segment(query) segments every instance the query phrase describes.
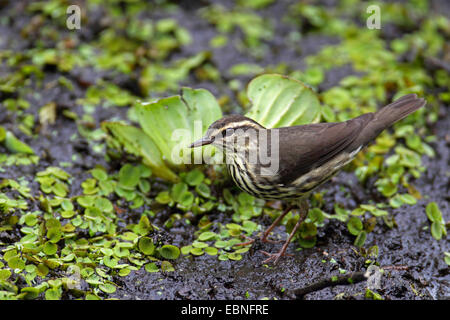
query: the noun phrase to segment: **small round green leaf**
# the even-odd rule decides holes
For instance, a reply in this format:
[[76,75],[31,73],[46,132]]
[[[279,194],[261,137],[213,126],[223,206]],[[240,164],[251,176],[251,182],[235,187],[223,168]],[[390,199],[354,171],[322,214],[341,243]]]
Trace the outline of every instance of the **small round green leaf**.
[[110,294],[115,292],[116,291],[116,287],[112,284],[108,283],[103,283],[105,284],[100,284],[99,286],[100,290],[101,290],[106,293],[108,293]]
[[149,263],[144,266],[144,267],[147,272],[151,273],[155,272],[159,272],[159,270],[155,263]]
[[43,252],[47,255],[52,255],[56,254],[57,250],[58,250],[58,246],[54,243],[48,241],[44,244],[43,248]]
[[213,256],[218,254],[218,249],[213,247],[206,247],[205,249],[204,247],[204,252],[208,254],[209,255]]
[[179,257],[180,253],[180,249],[177,247],[173,245],[163,245],[159,250],[160,255],[164,258],[167,259],[176,259]]
[[204,174],[199,169],[195,169],[187,173],[185,179],[186,183],[192,186],[196,186],[200,184],[204,179]]
[[140,251],[146,255],[151,255],[153,254],[155,250],[155,246],[152,239],[147,237],[143,237],[139,239],[138,246]]
[[442,218],[442,214],[436,202],[430,202],[426,207],[426,213],[430,221],[435,222],[440,222]]
[[205,231],[199,235],[198,240],[203,241],[213,240],[217,235],[216,233],[208,231]]
[[347,227],[350,233],[353,235],[357,236],[359,233],[363,228],[363,224],[361,220],[359,218],[355,217],[351,217],[347,223]]
[[361,231],[357,236],[354,242],[354,245],[357,247],[362,247],[364,244],[366,240],[367,234],[365,231]]

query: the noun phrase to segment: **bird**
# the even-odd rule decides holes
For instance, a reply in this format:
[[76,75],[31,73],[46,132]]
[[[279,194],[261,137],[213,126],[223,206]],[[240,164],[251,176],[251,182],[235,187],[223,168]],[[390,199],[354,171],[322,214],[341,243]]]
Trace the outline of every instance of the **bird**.
[[[261,252],[269,256],[263,263],[272,261],[275,265],[283,255],[284,257],[289,244],[302,222],[306,219],[309,208],[308,197],[312,191],[334,176],[345,166],[352,161],[359,152],[370,143],[384,130],[425,105],[426,101],[415,94],[407,94],[375,112],[366,113],[346,121],[317,123],[277,128],[266,128],[254,120],[239,114],[227,115],[211,124],[202,138],[192,143],[191,148],[212,145],[218,148],[225,157],[228,171],[232,179],[239,188],[253,196],[266,200],[286,200],[289,204],[260,238],[262,242],[273,242],[267,238],[275,226],[297,205],[300,213],[299,218],[279,252],[275,253]],[[266,150],[270,156],[263,157],[261,150]],[[240,244],[245,245],[253,243],[255,239]]]

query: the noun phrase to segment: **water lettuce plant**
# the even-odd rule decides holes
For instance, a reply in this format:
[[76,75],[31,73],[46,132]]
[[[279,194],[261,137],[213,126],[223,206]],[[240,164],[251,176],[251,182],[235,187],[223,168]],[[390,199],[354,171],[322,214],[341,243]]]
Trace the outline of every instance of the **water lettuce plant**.
[[[141,128],[113,122],[104,122],[101,127],[115,139],[113,142],[125,147],[129,152],[141,156],[146,164],[152,169],[155,175],[171,182],[176,182],[180,180],[174,171],[186,169],[186,163],[190,163],[191,151],[188,147],[190,142],[201,137],[208,125],[222,116],[221,109],[213,95],[204,89],[183,88],[180,95],[164,98],[151,103],[139,102],[135,106]],[[173,153],[178,149],[178,154]],[[200,126],[195,129],[195,125]]]

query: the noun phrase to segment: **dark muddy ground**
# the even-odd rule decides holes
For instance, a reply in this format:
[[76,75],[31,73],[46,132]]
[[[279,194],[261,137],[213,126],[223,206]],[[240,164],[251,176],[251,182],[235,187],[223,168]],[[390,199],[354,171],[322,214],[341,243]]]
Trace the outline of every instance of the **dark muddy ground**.
[[[119,286],[112,298],[127,299],[257,299],[265,298],[289,299],[289,290],[305,286],[333,275],[339,275],[339,268],[350,272],[365,270],[365,259],[354,252],[354,236],[350,235],[344,223],[332,220],[319,230],[318,244],[312,249],[295,250],[296,246],[291,244],[288,251],[295,256],[284,258],[278,265],[267,267],[260,264],[265,257],[258,249],[271,252],[278,250],[280,245],[272,244],[257,245],[239,261],[218,261],[217,257],[205,256],[187,258],[183,257],[173,262],[176,271],[168,273],[147,273],[144,269],[133,271],[127,277],[114,279]],[[379,224],[368,235],[366,246],[379,245],[379,265],[388,267],[377,291],[386,299],[450,299],[450,274],[442,253],[449,250],[448,242],[432,239],[424,206],[430,201],[437,201],[446,221],[450,220],[450,180],[448,175],[450,159],[450,113],[447,106],[441,106],[441,117],[433,129],[438,139],[432,146],[436,151],[436,158],[423,158],[426,172],[414,183],[422,195],[430,195],[428,199],[419,200],[416,205],[403,207],[392,211],[398,227],[391,229]],[[47,134],[41,134],[40,139],[32,141],[15,129],[14,115],[8,112],[0,112],[0,124],[16,133],[18,137],[29,143],[41,158],[39,165],[16,168],[12,167],[0,174],[0,178],[16,178],[24,176],[31,181],[36,173],[50,166],[59,166],[62,161],[72,162],[72,155],[78,155],[72,167],[64,168],[76,178],[72,192],[78,192],[80,183],[89,175],[85,172],[99,163],[109,169],[115,164],[105,162],[103,154],[95,153],[85,140],[79,137],[73,141],[69,138],[78,131],[75,122],[60,116]],[[108,76],[92,70],[74,70],[64,75],[75,81],[75,90],[69,93],[56,86],[48,85],[60,72],[49,69],[45,74],[44,86],[30,96],[31,108],[37,116],[38,107],[52,101],[81,114],[81,107],[74,101],[84,95],[84,88],[80,83]],[[295,68],[301,68],[304,57],[317,52],[323,45],[334,44],[339,41],[331,37],[311,34],[303,38],[300,53],[284,45],[283,36],[289,27],[281,23],[275,31],[279,36],[269,43],[269,54],[257,63],[263,65],[284,62]],[[344,207],[353,208],[359,203],[366,203],[378,193],[370,180],[365,187],[360,184],[353,173],[342,172],[333,180],[324,185],[326,210],[332,211],[334,202],[342,203]],[[176,56],[188,56],[206,47],[213,34],[211,25],[200,19],[192,19],[192,8],[187,3],[184,9],[175,14],[175,18],[192,33],[193,44],[182,49]],[[337,295],[346,299],[363,299],[366,283],[328,288],[306,295],[304,299],[334,299]],[[226,74],[229,66],[238,62],[250,62],[252,58],[235,51],[231,40],[229,45],[214,51],[212,60],[221,72]],[[15,50],[32,45],[30,41],[15,39],[15,34],[29,17],[21,16],[8,28],[1,29],[2,45]],[[176,245],[183,246],[193,240],[194,227],[180,220],[170,231]],[[330,71],[321,86],[327,88],[337,84],[342,77],[354,73],[349,66]],[[95,114],[97,124],[114,116],[126,117],[126,109],[103,109]],[[192,87],[205,87],[217,96],[227,90],[191,79],[187,84]],[[285,10],[284,4],[278,4],[262,14],[273,15],[282,14]],[[211,219],[230,222],[232,218],[214,212]],[[128,85],[132,79],[112,79],[111,81],[122,86]],[[345,182],[351,185],[352,193],[341,190],[340,185]],[[285,238],[284,226],[276,229],[278,237]],[[1,10],[0,14],[6,15],[10,6]],[[263,224],[267,226],[272,222],[266,217]],[[12,235],[0,234],[4,241]],[[232,39],[242,36],[237,32]]]
[[[266,257],[256,250],[239,261],[218,262],[215,257],[202,256],[191,259],[180,259],[175,264],[176,272],[167,275],[149,274],[143,270],[133,273],[125,280],[115,296],[119,298],[137,299],[246,299],[246,292],[251,299],[260,299],[264,297],[275,297],[279,299],[287,299],[289,290],[307,286],[330,276],[339,274],[339,268],[352,272],[364,270],[364,258],[354,252],[353,241],[344,224],[332,220],[319,233],[318,245],[314,248],[297,251],[291,243],[290,250],[294,257],[285,258],[276,266],[268,268],[260,264]],[[448,243],[435,241],[429,234],[427,218],[424,212],[428,199],[419,201],[416,205],[398,209],[393,212],[398,228],[377,227],[369,236],[367,240],[368,245],[378,245],[380,254],[378,260],[381,266],[397,266],[393,269],[387,268],[387,272],[382,278],[378,291],[387,299],[450,299],[450,276],[449,269],[442,258],[442,252],[448,249]],[[448,219],[449,205],[449,179],[442,173],[447,171],[450,159],[448,134],[450,127],[450,116],[448,112],[436,125],[436,133],[439,138],[435,145],[438,155],[435,159],[426,161],[427,170],[417,183],[420,193],[432,195],[429,200],[437,201]],[[371,190],[363,189],[351,173],[341,173],[333,180],[322,187],[327,190],[325,200],[331,211],[333,202],[339,202],[347,206],[353,207],[357,201],[352,197],[348,198],[339,188],[340,184],[350,179],[352,186],[364,202],[371,198]],[[338,286],[305,295],[304,299],[332,299],[341,293],[343,298],[361,298],[364,294],[366,283],[361,283],[349,286]],[[188,228],[182,226],[172,233],[177,233],[180,244],[187,243],[192,234]],[[269,251],[276,251],[280,246],[269,244],[265,244],[259,248]],[[284,238],[284,229],[278,228],[280,236]],[[337,263],[329,262],[333,258]]]

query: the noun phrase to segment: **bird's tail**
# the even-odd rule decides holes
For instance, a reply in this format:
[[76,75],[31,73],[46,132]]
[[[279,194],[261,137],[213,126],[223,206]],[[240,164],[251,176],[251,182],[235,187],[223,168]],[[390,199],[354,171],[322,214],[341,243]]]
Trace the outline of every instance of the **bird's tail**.
[[380,126],[384,126],[382,130],[392,125],[396,122],[404,118],[415,111],[424,106],[427,102],[422,98],[418,98],[416,94],[409,94],[400,98],[388,105],[384,107],[375,113],[375,117],[373,121],[380,124]]
[[365,145],[374,139],[385,129],[389,127],[425,105],[426,101],[422,98],[418,98],[416,94],[409,94],[400,98],[388,105],[373,114],[373,118],[368,123],[359,136],[359,143]]

